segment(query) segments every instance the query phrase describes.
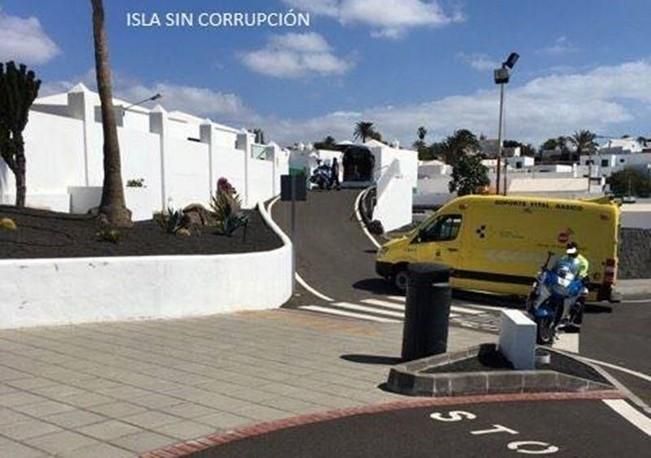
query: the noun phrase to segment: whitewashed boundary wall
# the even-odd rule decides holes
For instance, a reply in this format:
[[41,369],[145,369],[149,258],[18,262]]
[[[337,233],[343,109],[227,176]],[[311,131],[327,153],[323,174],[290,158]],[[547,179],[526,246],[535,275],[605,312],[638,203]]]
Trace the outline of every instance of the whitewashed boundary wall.
[[[128,102],[114,100],[121,152],[123,182],[126,186],[128,180],[144,179],[145,188],[125,188],[126,198],[136,220],[151,218],[152,213],[166,208],[170,198],[177,208],[192,203],[208,204],[220,177],[226,177],[236,188],[245,208],[252,208],[257,202],[269,199],[279,192],[280,175],[288,172],[288,154],[275,144],[265,145],[266,157],[262,159],[252,158],[252,149],[261,145],[254,145],[252,134],[179,112],[167,112],[161,105],[151,110],[140,107],[127,108]],[[27,205],[66,212],[84,213],[98,205],[101,194],[96,191],[103,184],[103,137],[98,96],[80,84],[67,93],[38,99],[32,108],[25,133],[27,165]],[[15,199],[15,183],[13,175],[4,162],[0,160],[0,203],[12,204]]]
[[279,307],[291,297],[293,276],[291,242],[268,217],[264,209],[260,208],[263,217],[283,241],[283,246],[270,251],[239,254],[184,256],[158,256],[0,260],[0,329],[130,320],[190,317],[245,310],[259,310]]
[[373,214],[373,219],[379,220],[386,232],[402,227],[412,222],[412,210],[413,202],[412,185],[410,180],[402,175],[400,160],[394,159],[384,171],[377,182],[377,202]]

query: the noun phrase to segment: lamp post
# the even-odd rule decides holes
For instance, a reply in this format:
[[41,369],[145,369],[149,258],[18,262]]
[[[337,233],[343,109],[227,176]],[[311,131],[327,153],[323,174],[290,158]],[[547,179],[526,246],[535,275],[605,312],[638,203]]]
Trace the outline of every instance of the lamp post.
[[125,107],[123,107],[123,111],[125,112],[129,109],[135,106],[137,106],[150,101],[154,101],[159,99],[162,98],[162,94],[158,93],[154,94],[154,95],[135,103],[129,105]]
[[[495,69],[494,72],[494,79],[496,84],[500,85],[500,100],[499,117],[498,140],[498,149],[496,175],[496,193],[500,195],[500,178],[503,148],[503,141],[502,137],[503,133],[503,116],[504,94],[504,86],[509,82],[510,72],[519,58],[519,54],[512,52],[502,64],[501,68]],[[505,160],[504,171],[504,187],[503,191],[505,196],[507,193],[507,179],[506,175],[508,162]]]

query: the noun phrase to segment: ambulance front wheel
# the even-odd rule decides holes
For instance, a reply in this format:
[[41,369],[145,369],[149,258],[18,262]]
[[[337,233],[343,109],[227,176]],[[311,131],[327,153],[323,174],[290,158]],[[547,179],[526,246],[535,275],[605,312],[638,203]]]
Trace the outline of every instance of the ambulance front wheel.
[[407,265],[404,265],[397,268],[392,278],[393,283],[396,288],[401,292],[405,292],[407,288],[408,276]]

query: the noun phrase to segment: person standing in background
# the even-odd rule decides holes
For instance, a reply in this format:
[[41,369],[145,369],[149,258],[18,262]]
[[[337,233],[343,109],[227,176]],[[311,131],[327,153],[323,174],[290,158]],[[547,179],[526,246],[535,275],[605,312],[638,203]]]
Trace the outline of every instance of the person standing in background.
[[339,165],[337,159],[338,158],[333,158],[333,159],[331,167],[332,185],[336,190],[340,190],[339,171]]

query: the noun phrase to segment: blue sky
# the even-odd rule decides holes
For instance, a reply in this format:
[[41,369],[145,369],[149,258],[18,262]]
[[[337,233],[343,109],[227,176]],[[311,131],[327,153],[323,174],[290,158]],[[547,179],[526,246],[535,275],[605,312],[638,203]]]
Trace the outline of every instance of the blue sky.
[[[331,133],[340,140],[350,136],[353,124],[362,119],[374,122],[388,140],[399,139],[403,144],[413,142],[418,125],[427,126],[430,141],[463,127],[491,137],[496,136],[498,100],[491,69],[515,49],[521,56],[507,90],[507,137],[533,142],[587,128],[606,135],[651,135],[651,57],[649,52],[651,3],[646,0],[501,0],[247,0],[241,1],[175,0],[105,0],[116,94],[135,101],[157,91],[163,94],[161,104],[170,109],[179,109],[236,126],[261,127],[278,142],[313,141]],[[0,0],[0,60],[16,59],[28,63],[43,79],[45,92],[60,91],[81,80],[92,86],[93,59],[90,8],[88,0]],[[152,28],[127,27],[126,13],[207,12],[286,12],[291,9],[310,13],[310,27]]]

